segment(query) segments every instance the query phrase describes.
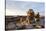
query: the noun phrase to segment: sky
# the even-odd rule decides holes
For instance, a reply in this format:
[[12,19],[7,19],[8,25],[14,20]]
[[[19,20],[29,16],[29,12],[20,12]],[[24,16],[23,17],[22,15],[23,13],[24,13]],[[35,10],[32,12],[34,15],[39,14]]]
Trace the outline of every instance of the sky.
[[26,15],[26,13],[29,9],[33,9],[35,13],[36,11],[36,13],[39,12],[41,16],[44,16],[45,14],[44,3],[42,2],[37,2],[25,1],[18,1],[10,0],[6,0],[6,15]]

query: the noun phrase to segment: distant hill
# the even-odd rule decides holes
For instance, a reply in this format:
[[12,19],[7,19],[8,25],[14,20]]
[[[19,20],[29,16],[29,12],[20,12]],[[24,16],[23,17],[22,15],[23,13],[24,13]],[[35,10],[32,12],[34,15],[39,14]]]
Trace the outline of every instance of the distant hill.
[[[20,18],[26,19],[25,18],[28,16],[5,16],[5,20],[8,21],[15,21],[18,20],[16,21],[20,20]],[[43,16],[41,16],[40,19],[45,19],[45,17]]]

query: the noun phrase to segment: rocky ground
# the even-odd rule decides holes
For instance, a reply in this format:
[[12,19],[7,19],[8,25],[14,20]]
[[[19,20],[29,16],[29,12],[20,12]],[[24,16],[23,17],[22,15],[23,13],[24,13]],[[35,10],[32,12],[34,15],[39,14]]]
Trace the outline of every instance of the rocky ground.
[[[17,17],[8,17],[8,18],[5,18],[7,20],[5,21],[5,28],[6,30],[41,29],[44,28],[45,26],[44,26],[45,24],[44,24],[45,23],[45,19],[44,18],[40,19],[39,23],[40,25],[37,24],[28,24],[28,25],[22,25],[21,23],[18,23],[16,24],[16,19],[17,21],[19,20]],[[20,18],[20,17],[19,18]],[[17,19],[18,19],[18,20]]]

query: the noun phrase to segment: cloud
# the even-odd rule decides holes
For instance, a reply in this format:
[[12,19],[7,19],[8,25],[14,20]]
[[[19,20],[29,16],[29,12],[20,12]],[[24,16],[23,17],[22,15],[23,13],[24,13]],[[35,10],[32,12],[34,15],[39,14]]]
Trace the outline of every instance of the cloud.
[[22,12],[21,10],[17,10],[17,9],[13,11],[12,9],[6,9],[6,15],[26,15],[26,12]]

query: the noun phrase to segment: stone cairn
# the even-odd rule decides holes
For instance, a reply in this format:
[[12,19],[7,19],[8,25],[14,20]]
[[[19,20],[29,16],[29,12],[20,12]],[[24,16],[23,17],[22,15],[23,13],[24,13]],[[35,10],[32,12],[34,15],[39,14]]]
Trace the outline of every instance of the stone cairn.
[[40,21],[40,18],[39,11],[36,15],[33,10],[34,9],[29,9],[28,13],[27,11],[27,16],[25,20],[23,21],[22,22],[23,19],[21,17],[20,21],[22,25],[28,25],[33,24],[31,25],[38,26],[36,25],[40,26],[39,25],[38,21]]

